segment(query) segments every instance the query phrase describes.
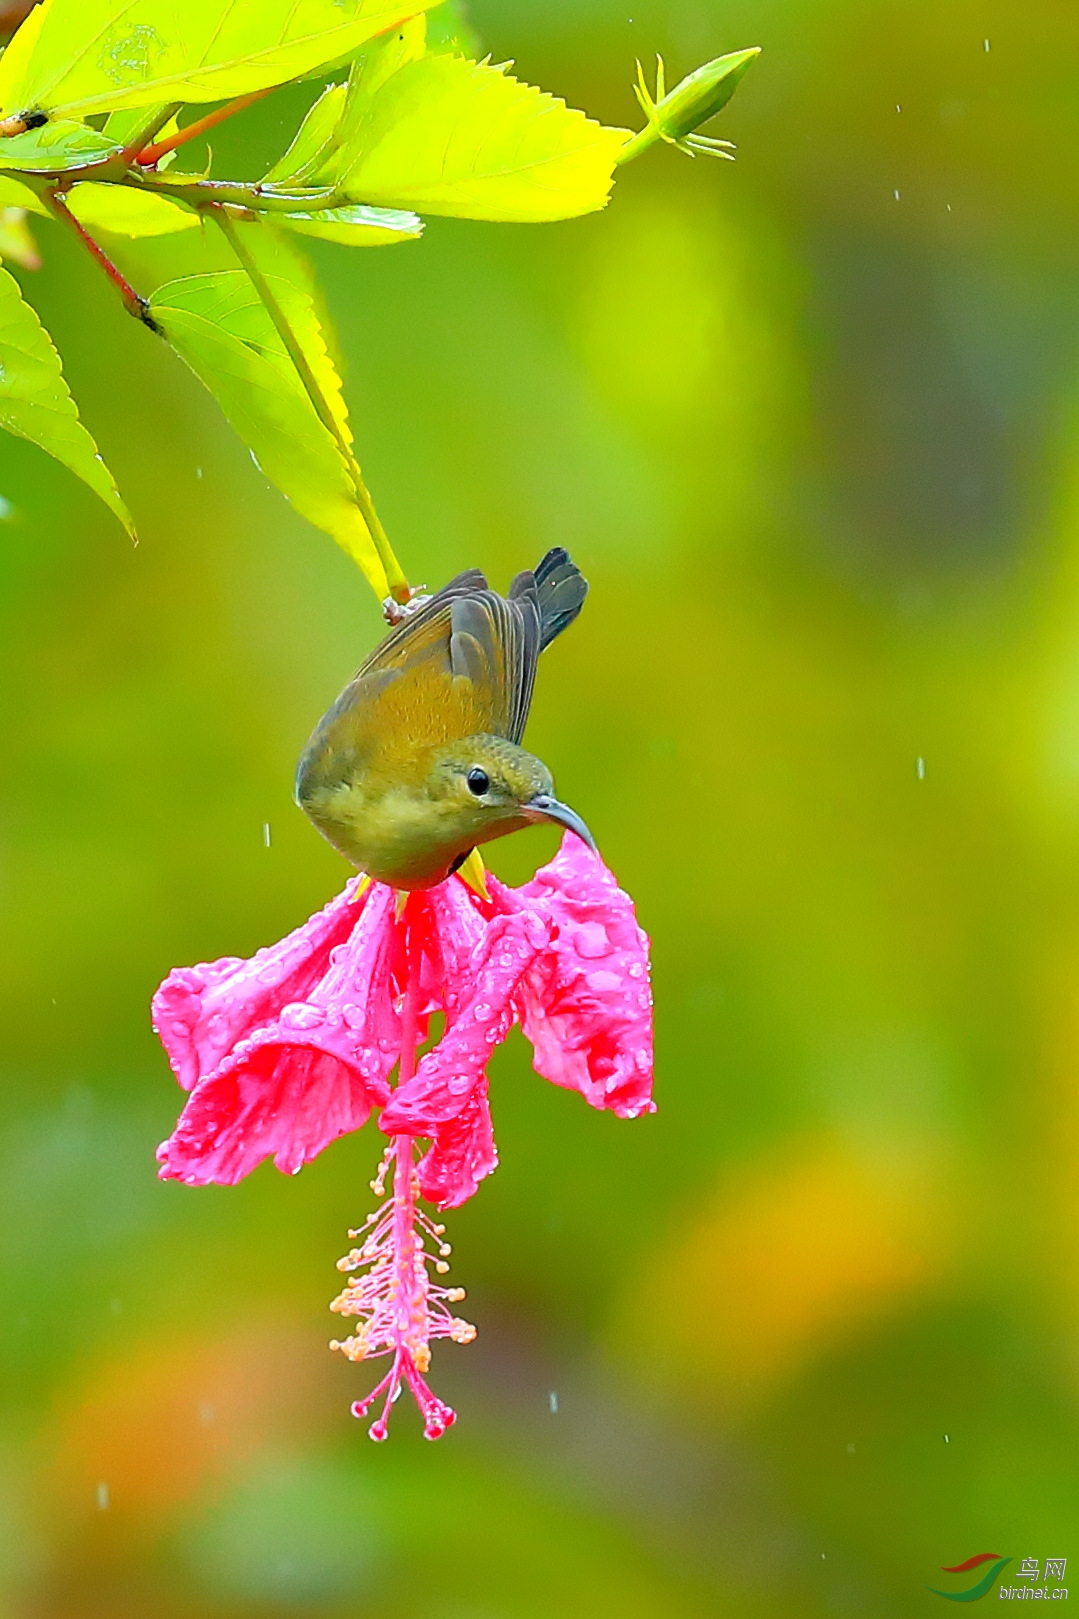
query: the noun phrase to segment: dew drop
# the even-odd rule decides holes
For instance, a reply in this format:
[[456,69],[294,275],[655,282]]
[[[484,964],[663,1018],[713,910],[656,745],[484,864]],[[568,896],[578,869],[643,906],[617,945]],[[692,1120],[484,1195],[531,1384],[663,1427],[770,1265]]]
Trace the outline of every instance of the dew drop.
[[280,1021],[285,1026],[302,1029],[309,1029],[323,1023],[324,1015],[322,1008],[303,1002],[294,1002],[285,1007],[280,1015]]

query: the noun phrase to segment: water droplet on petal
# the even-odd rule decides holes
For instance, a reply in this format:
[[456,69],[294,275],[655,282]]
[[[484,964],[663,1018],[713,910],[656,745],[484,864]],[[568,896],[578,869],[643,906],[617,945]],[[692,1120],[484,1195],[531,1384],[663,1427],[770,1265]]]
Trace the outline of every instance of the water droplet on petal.
[[285,1007],[280,1015],[280,1021],[284,1026],[302,1029],[310,1029],[323,1022],[324,1013],[322,1008],[305,1002],[294,1002]]

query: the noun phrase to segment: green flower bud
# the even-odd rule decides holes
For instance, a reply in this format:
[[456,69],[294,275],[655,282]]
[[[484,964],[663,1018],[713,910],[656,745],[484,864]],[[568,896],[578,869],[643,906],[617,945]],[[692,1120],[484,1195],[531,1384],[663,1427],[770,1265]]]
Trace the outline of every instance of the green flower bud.
[[731,98],[749,65],[760,53],[759,46],[721,56],[702,66],[686,77],[669,93],[665,93],[665,77],[663,59],[657,56],[656,91],[654,99],[647,88],[641,64],[637,63],[638,79],[634,92],[647,120],[646,128],[631,139],[622,150],[619,162],[626,163],[660,140],[673,145],[692,156],[700,153],[731,158],[732,143],[694,133],[699,126],[719,112]]

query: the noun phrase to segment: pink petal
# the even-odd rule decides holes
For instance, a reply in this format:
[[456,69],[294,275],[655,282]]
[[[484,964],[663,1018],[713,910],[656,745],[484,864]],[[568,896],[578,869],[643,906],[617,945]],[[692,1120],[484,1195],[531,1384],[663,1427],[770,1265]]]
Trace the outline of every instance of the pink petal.
[[188,1090],[215,1068],[239,1040],[268,1021],[282,1005],[303,999],[328,970],[330,951],[349,936],[371,889],[357,902],[351,901],[352,885],[284,939],[246,960],[230,957],[172,971],[156,992],[152,1005],[153,1026],[164,1045],[180,1084]]
[[415,1076],[393,1094],[379,1121],[386,1134],[436,1135],[441,1127],[460,1114],[483,1077],[493,1047],[504,1039],[516,1016],[511,1000],[523,974],[547,941],[551,929],[543,917],[524,911],[508,916],[498,916],[489,924],[468,973],[472,994],[437,1046],[422,1058]]
[[272,1153],[278,1169],[293,1174],[338,1136],[363,1126],[372,1108],[389,1093],[359,1080],[354,1068],[315,1046],[263,1045],[252,1055],[199,1083],[186,1105],[173,1135],[158,1149],[161,1179],[176,1178],[191,1184],[235,1184]]
[[555,1083],[578,1090],[590,1104],[628,1118],[655,1109],[652,1101],[653,1043],[647,935],[637,926],[633,904],[597,855],[568,833],[556,858],[514,895],[514,902],[537,905],[556,923],[552,941],[525,973],[517,995],[524,1031],[533,1046],[535,1071]]
[[418,1164],[420,1189],[424,1197],[441,1208],[458,1207],[474,1194],[481,1180],[497,1168],[498,1158],[493,1135],[486,1079],[481,1079],[457,1116],[439,1129],[430,1148]]
[[293,1174],[340,1134],[362,1127],[373,1107],[388,1097],[387,1077],[398,1056],[401,1036],[393,973],[399,948],[392,889],[375,884],[347,942],[335,948],[330,968],[305,1000],[288,1003],[273,1021],[242,1040],[216,1068],[196,1085],[173,1134],[158,1151],[162,1178],[179,1178],[193,1184],[234,1183],[272,1153],[278,1169]]

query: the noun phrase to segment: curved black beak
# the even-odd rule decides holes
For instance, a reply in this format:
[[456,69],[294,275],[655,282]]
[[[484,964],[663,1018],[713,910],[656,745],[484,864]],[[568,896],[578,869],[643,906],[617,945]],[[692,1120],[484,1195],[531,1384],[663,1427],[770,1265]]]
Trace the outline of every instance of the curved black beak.
[[539,793],[526,802],[522,808],[533,813],[533,817],[546,819],[557,823],[574,832],[593,852],[598,854],[596,843],[585,822],[573,809],[546,793]]

